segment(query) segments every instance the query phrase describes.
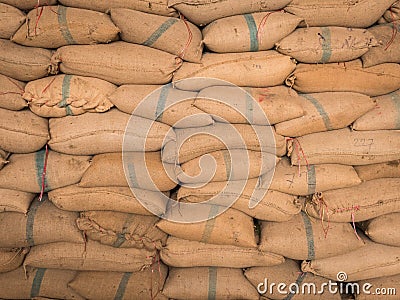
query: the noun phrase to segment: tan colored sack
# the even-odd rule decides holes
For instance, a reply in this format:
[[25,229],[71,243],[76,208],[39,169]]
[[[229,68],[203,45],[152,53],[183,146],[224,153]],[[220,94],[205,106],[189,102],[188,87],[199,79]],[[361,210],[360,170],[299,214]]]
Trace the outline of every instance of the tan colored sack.
[[108,43],[118,39],[119,30],[113,23],[108,15],[90,10],[67,7],[59,5],[60,6],[46,6],[41,10],[39,19],[37,9],[33,9],[27,14],[26,23],[12,37],[13,42],[27,46],[47,48],[57,48],[65,45],[76,44],[87,44]]
[[[48,192],[49,198],[59,209],[74,211],[88,211],[95,210],[112,211],[130,213],[145,215],[153,215],[136,199],[129,187],[106,187],[84,188],[77,185],[73,185],[50,191]],[[159,192],[156,192],[136,189],[134,193],[139,195],[140,199],[147,199],[146,206],[147,207],[151,206],[154,213],[158,215],[164,214],[166,209],[166,204],[161,197]]]
[[169,0],[168,5],[173,7],[194,23],[198,25],[205,25],[215,20],[230,16],[265,11],[272,11],[281,9],[292,1],[287,0],[279,0],[269,1],[255,0],[240,2],[232,0],[225,1],[223,0],[215,0],[211,1],[207,0]]
[[78,275],[67,285],[72,289],[87,299],[107,300],[112,299],[143,299],[166,300],[168,299],[160,293],[168,273],[168,269],[164,264],[161,263],[157,264],[153,264],[150,268],[137,272],[119,273],[121,272],[92,272],[88,271],[79,272]]
[[347,1],[325,0],[293,0],[289,5],[285,7],[285,10],[298,16],[305,19],[306,26],[333,26],[350,27],[365,28],[370,26],[376,22],[379,19],[395,0],[383,0],[378,2],[373,0]]
[[268,50],[274,48],[274,44],[294,31],[302,19],[296,16],[280,11],[275,12],[265,12],[232,16],[219,19],[209,24],[202,30],[204,43],[210,51],[221,53],[257,51]]
[[51,63],[52,52],[46,49],[22,46],[5,39],[0,39],[0,69],[2,74],[18,80],[25,81],[35,80],[46,76],[49,74],[57,74],[56,66]]
[[171,268],[162,293],[169,298],[193,300],[198,299],[247,299],[251,300],[255,299],[259,299],[257,291],[244,276],[241,269],[210,267],[195,267],[191,268]]
[[144,216],[117,212],[101,211],[89,211],[80,213],[80,216],[77,220],[78,228],[84,232],[86,236],[93,240],[98,241],[103,244],[112,246],[118,248],[136,248],[140,249],[145,248],[148,250],[160,249],[166,243],[167,235],[155,226],[159,218],[154,216]]
[[273,50],[267,50],[269,51],[218,54],[214,53],[205,53],[202,58],[200,63],[192,63],[184,62],[182,66],[175,72],[172,80],[177,88],[187,90],[198,90],[210,86],[210,80],[206,80],[206,85],[202,80],[177,82],[182,79],[196,77],[203,77],[214,78],[227,81],[234,85],[254,87],[264,87],[281,85],[289,74],[294,71],[296,64],[289,56],[283,55]]
[[311,203],[309,202],[305,208],[306,212],[311,216],[317,218],[323,217],[325,221],[340,222],[358,222],[374,218],[388,213],[400,211],[400,178],[382,178],[364,182],[357,186],[346,188],[328,191],[314,196]]
[[400,3],[399,1],[395,1],[384,14],[383,16],[386,21],[389,22],[393,22],[399,20],[400,20]]
[[202,34],[199,28],[195,25],[185,20],[177,18],[161,16],[123,8],[113,8],[111,11],[111,20],[119,27],[121,31],[120,35],[121,39],[127,42],[139,44],[168,52],[190,62],[200,62],[203,48],[202,38]]
[[[46,164],[46,154],[44,149],[38,152],[27,154],[14,154],[9,157],[9,162],[0,172],[0,188],[13,189],[34,193],[40,193],[43,187],[45,192],[55,189],[77,183],[81,180],[83,174],[89,166],[89,156],[74,156],[66,155],[51,151],[49,151]],[[45,164],[46,166],[46,171],[43,175]]]
[[28,110],[18,111],[13,111],[0,108],[0,148],[6,151],[16,153],[29,153],[37,151],[43,147],[49,139],[48,120],[40,117]]
[[20,110],[28,106],[22,96],[24,92],[25,83],[11,78],[4,75],[0,74],[0,108],[11,110]]
[[47,1],[41,0],[2,0],[2,3],[5,3],[18,8],[22,10],[29,10],[34,8],[37,7],[52,5],[56,4],[57,2],[57,0],[51,0]]
[[365,234],[373,241],[377,243],[393,246],[400,247],[400,235],[398,230],[400,223],[400,213],[398,212],[396,213],[391,213],[380,216],[362,223],[361,226],[364,230]]
[[361,180],[365,181],[380,178],[385,178],[400,177],[400,160],[394,160],[396,161],[392,161],[378,164],[374,164],[362,166],[355,166],[355,169],[359,176]]
[[286,222],[261,222],[261,238],[259,248],[262,251],[266,251],[276,253],[292,259],[301,260],[306,260],[319,259],[343,254],[354,250],[364,246],[364,242],[357,238],[352,227],[349,223],[330,223],[328,232],[318,219],[310,218],[306,213],[302,212]]
[[111,8],[127,8],[131,9],[159,15],[172,16],[178,16],[178,13],[174,9],[167,6],[167,0],[150,0],[146,1],[136,0],[128,0],[130,1],[122,0],[63,0],[58,1],[64,5],[106,12]]
[[[281,122],[300,117],[304,115],[298,95],[295,91],[284,86],[280,86],[264,88],[244,88],[239,91],[237,87],[225,86],[213,86],[201,90],[195,100],[193,105],[205,112],[219,117],[218,121],[224,122],[224,119],[231,123],[249,123],[259,125],[270,125]],[[257,101],[258,105],[253,102]],[[268,122],[264,119],[267,118]]]
[[361,60],[357,59],[346,63],[316,64],[298,64],[293,74],[286,79],[286,84],[303,93],[308,93],[331,92],[337,91],[362,93],[371,96],[377,96],[386,94],[394,91],[400,88],[400,64],[390,63],[381,64],[367,68],[363,68]]
[[19,28],[25,21],[25,14],[17,8],[0,2],[0,38],[9,39]]
[[30,205],[35,196],[35,194],[15,190],[7,189],[0,188],[0,212],[16,212],[26,214],[28,211]]
[[9,299],[40,299],[36,297],[44,297],[60,299],[67,299],[82,300],[84,299],[68,287],[68,283],[77,275],[77,271],[49,269],[37,269],[29,268],[26,270],[22,267],[7,273],[0,274],[0,293],[2,298]]
[[295,137],[304,135],[315,132],[324,131],[343,128],[348,126],[357,119],[375,107],[375,101],[366,95],[349,92],[325,92],[327,93],[300,94],[300,102],[305,113],[304,116],[274,125],[277,133],[286,136]]
[[267,252],[263,252],[253,248],[246,248],[228,245],[218,245],[210,244],[194,241],[190,241],[170,236],[165,247],[160,251],[160,255],[163,262],[170,266],[177,267],[200,267],[204,266],[240,268],[246,268],[252,266],[269,266],[283,263],[284,258],[280,255]]
[[288,154],[291,158],[292,164],[296,165],[334,163],[353,165],[365,165],[395,160],[400,158],[400,132],[386,130],[374,131],[352,131],[347,128],[338,130],[309,134],[289,141],[288,148]]
[[166,52],[140,45],[120,41],[109,44],[87,45],[76,45],[66,46],[59,48],[52,58],[52,63],[60,63],[59,68],[64,73],[84,76],[95,77],[106,80],[118,85],[127,84],[163,84],[167,83],[172,79],[172,75],[182,64],[182,60],[179,58]]
[[30,82],[26,85],[23,97],[29,104],[31,110],[36,114],[43,117],[63,117],[69,115],[79,115],[88,112],[104,112],[110,109],[113,105],[106,97],[116,90],[116,86],[108,82],[96,78],[68,75],[58,75],[53,77],[48,77]]
[[[367,300],[372,299],[377,300],[398,299],[397,291],[400,290],[400,274],[396,274],[398,275],[388,276],[377,278],[360,281],[358,283],[360,287],[360,291],[364,287],[371,287],[367,290],[371,293],[369,294],[362,292],[356,295],[355,300]],[[379,289],[380,294],[375,293]]]
[[[14,248],[10,249],[4,248],[0,248],[0,273],[4,273],[9,272],[18,268],[21,266],[26,255],[29,251],[29,248]],[[0,289],[0,295],[1,293],[1,287]]]
[[[281,192],[294,195],[303,195],[301,196],[311,195],[317,192],[323,192],[329,190],[353,186],[360,184],[361,181],[353,167],[339,164],[328,164],[301,166],[292,166],[287,158],[283,158],[277,165],[274,171],[272,182],[269,188]],[[266,182],[268,185],[271,174],[267,173],[261,177],[261,186],[264,182],[264,176],[267,178]]]
[[231,245],[243,247],[256,247],[256,241],[253,226],[253,219],[247,215],[235,209],[229,209],[214,218],[206,221],[194,223],[176,223],[165,219],[161,220],[157,223],[157,227],[169,234],[176,237],[189,240],[221,245]]
[[400,129],[400,90],[385,95],[379,96],[374,98],[376,102],[376,107],[372,110],[359,118],[352,124],[352,129],[357,130],[381,130],[385,129],[389,130]]
[[[90,155],[111,152],[121,152],[124,137],[130,141],[129,146],[129,151],[143,151],[142,143],[146,141],[145,151],[160,151],[164,138],[168,141],[169,139],[173,139],[173,133],[171,132],[166,136],[170,128],[168,125],[120,112],[116,108],[102,114],[85,114],[78,116],[72,116],[50,119],[49,123],[51,139],[48,143],[53,150],[63,153],[81,155]],[[145,134],[148,127],[150,129],[149,133]],[[128,121],[130,125],[127,129]]]
[[156,252],[143,249],[129,248],[116,248],[104,245],[94,241],[89,240],[84,244],[79,244],[63,242],[40,245],[32,247],[24,262],[24,266],[31,266],[39,268],[52,268],[85,271],[101,271],[124,272],[136,272],[151,265]]
[[7,159],[9,155],[9,153],[1,149],[0,150],[0,171],[9,161]]

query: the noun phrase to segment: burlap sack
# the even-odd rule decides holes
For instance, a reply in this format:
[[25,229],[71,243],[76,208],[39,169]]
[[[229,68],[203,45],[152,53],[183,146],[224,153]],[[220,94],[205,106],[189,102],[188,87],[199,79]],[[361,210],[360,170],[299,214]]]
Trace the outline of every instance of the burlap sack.
[[257,291],[244,276],[242,269],[209,267],[194,267],[192,268],[171,268],[162,293],[169,298],[178,299],[186,299],[190,300],[201,299],[259,299]]
[[384,14],[383,16],[386,21],[389,22],[393,22],[399,20],[400,20],[400,3],[398,0],[394,2]]
[[324,192],[314,196],[311,202],[307,203],[305,209],[308,214],[316,218],[324,217],[324,221],[341,222],[357,222],[366,220],[390,213],[400,211],[400,178],[382,178],[364,182],[357,186]]
[[16,212],[26,214],[28,211],[30,205],[35,196],[35,194],[15,190],[7,189],[0,188],[0,212]]
[[64,73],[85,76],[95,77],[106,80],[118,85],[127,84],[164,84],[169,82],[172,78],[172,73],[176,71],[182,64],[182,60],[179,58],[166,52],[140,45],[119,41],[109,44],[87,45],[77,45],[65,46],[58,49],[51,59],[53,63],[60,63],[59,68]]
[[98,243],[94,241],[89,240],[84,244],[80,244],[63,242],[40,245],[32,247],[24,262],[24,266],[30,266],[38,268],[52,268],[85,271],[99,271],[122,272],[136,272],[151,265],[156,252],[143,249],[129,248],[116,248]]
[[[246,277],[252,284],[255,287],[259,286],[261,292],[265,291],[262,295],[262,299],[272,299],[281,300],[285,299],[314,300],[342,300],[341,296],[338,291],[336,294],[330,293],[327,286],[328,280],[322,277],[314,275],[310,273],[305,273],[301,272],[299,263],[290,259],[285,259],[284,263],[274,266],[266,266],[254,267],[247,269],[244,273]],[[292,294],[289,288],[290,284],[298,283],[299,291],[296,293]],[[278,292],[277,285],[281,283],[286,285],[282,293]],[[315,285],[315,289],[311,288],[311,292],[307,292],[308,290],[307,286]],[[275,282],[276,286],[269,286]],[[321,286],[323,292],[321,292]],[[305,292],[302,292],[302,288]]]
[[268,252],[263,252],[253,248],[246,248],[228,245],[218,245],[210,244],[194,241],[190,241],[170,236],[165,247],[164,246],[160,252],[160,257],[168,266],[177,267],[204,267],[208,266],[217,267],[246,268],[252,266],[270,266],[279,264],[284,262],[284,258],[282,256]]
[[22,267],[7,273],[0,274],[0,294],[3,299],[39,299],[36,297],[42,297],[60,299],[67,299],[82,300],[84,299],[68,287],[68,283],[75,278],[78,272],[70,270],[38,269],[29,268],[26,270]]
[[0,74],[0,108],[11,110],[20,110],[28,106],[25,101],[22,97],[24,91],[25,83]]
[[40,117],[28,110],[18,111],[13,111],[0,108],[0,148],[6,151],[16,153],[29,153],[37,151],[45,145],[49,138],[48,120]]
[[280,11],[277,12],[265,12],[232,16],[216,20],[208,25],[202,30],[203,36],[203,41],[209,50],[220,53],[257,51],[268,50],[274,48],[275,43],[279,41],[288,35],[293,32],[302,19],[296,16]]
[[88,238],[99,242],[103,244],[112,246],[118,248],[145,248],[149,250],[159,249],[165,244],[167,237],[165,233],[158,229],[155,225],[158,222],[159,218],[154,216],[146,216],[122,213],[118,212],[100,211],[89,211],[80,213],[80,216],[77,220],[78,228],[83,231]]
[[257,12],[278,10],[286,6],[291,1],[287,0],[283,0],[265,1],[255,0],[240,2],[232,0],[227,1],[219,0],[214,1],[202,0],[168,0],[168,6],[176,8],[180,12],[186,17],[194,23],[198,25],[205,25],[215,20],[230,16],[250,13]]
[[[287,158],[283,158],[277,165],[274,171],[272,182],[269,188],[281,192],[294,195],[303,195],[301,196],[311,195],[317,192],[323,192],[329,190],[336,189],[358,185],[361,181],[353,167],[339,164],[328,164],[301,166],[291,166],[290,162]],[[264,177],[266,177],[266,183],[269,184],[270,174],[269,172],[261,177],[261,186],[264,182]]]
[[[142,143],[146,143],[145,147],[146,151],[157,151],[161,149],[164,137],[167,141],[173,138],[173,131],[166,136],[170,128],[168,125],[120,112],[116,109],[112,109],[104,114],[85,114],[78,116],[72,116],[50,119],[49,124],[51,137],[49,144],[52,149],[61,153],[81,155],[90,155],[111,152],[121,152],[124,137],[130,141],[128,151],[143,151]],[[150,128],[149,133],[145,132]]]
[[161,16],[123,8],[113,8],[111,11],[111,18],[121,31],[120,35],[121,39],[127,42],[139,44],[168,52],[190,62],[200,62],[203,48],[202,38],[202,34],[199,28],[195,25],[185,20],[177,18]]
[[367,68],[363,68],[361,60],[357,59],[349,62],[337,64],[338,63],[324,64],[298,64],[293,74],[286,79],[286,84],[300,92],[307,93],[332,92],[337,91],[362,93],[371,96],[377,96],[386,94],[394,91],[400,88],[400,64],[390,63],[381,64]]
[[9,161],[7,159],[9,155],[9,153],[1,149],[0,150],[0,171]]
[[382,130],[386,129],[389,130],[400,129],[400,90],[384,95],[373,98],[376,102],[376,106],[375,108],[359,118],[352,124],[352,129],[357,130]]
[[47,48],[56,48],[67,45],[74,44],[87,44],[108,43],[118,39],[119,30],[113,23],[108,15],[90,10],[67,7],[59,5],[60,6],[46,6],[41,10],[39,19],[37,9],[32,10],[27,14],[26,23],[12,37],[13,42],[27,46]]
[[58,1],[64,5],[106,12],[111,8],[127,8],[131,9],[159,15],[172,16],[178,16],[178,14],[174,9],[167,6],[167,0],[147,0],[149,1],[133,0],[128,1],[122,0],[63,0]]
[[361,180],[365,181],[380,178],[385,178],[400,177],[400,160],[394,160],[396,161],[392,161],[378,164],[374,164],[362,166],[355,166],[355,169],[359,176]]
[[0,39],[0,69],[2,74],[22,81],[29,81],[38,79],[46,76],[50,73],[53,74],[57,73],[56,66],[51,63],[52,52],[46,49],[22,46],[5,39]]
[[280,86],[264,88],[244,88],[239,91],[237,87],[225,86],[213,86],[201,90],[194,101],[193,105],[203,111],[213,115],[215,119],[222,122],[239,123],[249,123],[259,125],[270,125],[281,122],[300,117],[304,115],[298,95],[295,91],[284,86]]
[[25,14],[17,8],[0,2],[0,38],[6,39],[10,39],[11,37],[25,21]]
[[334,163],[353,165],[365,165],[395,160],[400,158],[400,132],[383,130],[377,131],[352,131],[347,128],[338,130],[309,134],[289,141],[288,146],[288,154],[291,158],[292,164],[296,165]]
[[398,230],[400,223],[400,213],[392,213],[386,214],[364,222],[362,222],[361,226],[364,230],[365,234],[373,241],[377,243],[393,246],[400,247],[400,234]]
[[315,132],[331,130],[343,128],[348,126],[357,119],[374,108],[375,106],[374,100],[365,95],[351,92],[324,92],[326,93],[300,94],[300,102],[305,113],[305,115],[301,117],[274,125],[277,133],[286,136],[295,137],[304,135]]
[[292,259],[301,260],[306,260],[319,259],[343,254],[354,250],[364,246],[364,242],[356,237],[353,227],[348,223],[330,223],[328,232],[319,219],[310,218],[306,213],[302,212],[286,222],[261,222],[261,236],[259,248],[262,251],[266,251],[276,253]]
[[223,213],[212,219],[206,221],[194,223],[176,223],[165,219],[161,220],[157,223],[157,227],[169,234],[176,237],[189,240],[221,245],[231,245],[243,247],[256,247],[256,241],[253,226],[253,219],[247,215],[235,209],[230,208]]
[[[29,251],[29,248],[0,248],[0,273],[4,273],[9,272],[18,268],[21,266],[26,255]],[[1,295],[1,290],[0,293]]]
[[268,51],[218,54],[214,53],[205,53],[202,58],[200,63],[194,63],[184,62],[181,67],[175,72],[172,80],[178,89],[199,90],[209,86],[209,79],[206,85],[200,80],[194,82],[190,81],[178,82],[182,79],[196,77],[205,77],[214,78],[227,81],[238,86],[261,87],[275,86],[283,84],[286,77],[296,68],[296,63],[289,56],[283,55],[273,50]]
[[18,8],[22,10],[29,10],[34,8],[37,7],[52,5],[56,4],[57,2],[57,0],[51,0],[47,1],[41,0],[2,0],[2,3],[5,3]]
[[160,293],[168,273],[168,268],[162,263],[156,264],[155,262],[151,267],[141,271],[124,273],[116,272],[92,272],[88,271],[79,272],[78,275],[67,285],[72,289],[87,299],[109,300],[110,299],[143,299],[166,300],[168,299]]
[[371,0],[352,1],[318,0],[293,0],[290,4],[285,7],[285,10],[298,16],[305,19],[305,23],[309,26],[333,26],[350,27],[365,28],[370,26],[379,19],[395,0],[383,0],[378,2]]
[[40,193],[43,187],[45,192],[58,188],[78,183],[89,166],[89,156],[74,156],[66,155],[51,151],[49,151],[46,164],[46,154],[44,149],[38,152],[29,154],[14,154],[9,157],[9,162],[0,172],[0,188],[13,189],[33,193]]
[[[399,298],[397,290],[400,290],[400,274],[396,274],[398,275],[388,276],[377,278],[360,281],[358,283],[360,287],[360,291],[364,287],[373,286],[369,289],[367,288],[369,294],[361,291],[360,293],[355,295],[355,300],[367,300],[371,299],[378,300],[385,300],[389,299],[389,300],[393,299],[394,300]],[[379,294],[376,293],[377,289],[379,289]]]
[[116,86],[108,82],[96,78],[68,75],[58,75],[53,77],[48,77],[30,82],[26,85],[23,97],[29,104],[30,109],[36,114],[43,117],[63,117],[69,115],[79,115],[88,112],[104,112],[110,109],[113,105],[106,97],[116,90]]
[[165,213],[166,208],[166,204],[161,197],[161,193],[145,190],[140,190],[136,189],[135,193],[141,201],[146,200],[146,207],[152,207],[152,212],[150,212],[141,204],[128,187],[106,187],[84,188],[77,185],[72,185],[66,187],[49,191],[49,199],[60,209],[72,211],[88,211],[95,210],[112,211],[139,214],[142,215],[153,215],[151,214],[161,215]]
[[[226,182],[212,182],[199,188],[181,187],[178,191],[178,200],[181,201],[196,203],[206,201],[219,194],[222,200],[230,202],[233,196],[236,200],[231,207],[243,212],[252,217],[262,220],[274,221],[278,222],[287,221],[300,212],[301,206],[296,197],[294,196],[260,187],[257,179],[250,179],[245,182],[240,182],[236,181],[241,187],[244,183],[244,190],[240,193],[233,193],[236,191],[226,191],[222,192],[225,186]],[[250,202],[259,202],[254,208],[249,208]]]

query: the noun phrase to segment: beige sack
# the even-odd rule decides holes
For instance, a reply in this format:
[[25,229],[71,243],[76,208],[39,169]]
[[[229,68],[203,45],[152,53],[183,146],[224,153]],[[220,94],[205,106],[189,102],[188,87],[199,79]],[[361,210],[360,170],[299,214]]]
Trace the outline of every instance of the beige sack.
[[116,248],[104,245],[94,241],[89,240],[84,244],[79,244],[63,242],[40,245],[32,247],[24,262],[24,266],[31,266],[39,268],[49,268],[66,269],[84,271],[102,271],[125,272],[136,272],[151,265],[156,252],[143,249],[129,248]]
[[[9,157],[9,162],[0,172],[0,188],[13,189],[34,193],[40,193],[43,187],[45,192],[62,187],[77,183],[81,180],[83,174],[89,166],[89,156],[74,156],[66,155],[51,151],[49,151],[46,164],[46,156],[45,149],[38,152],[27,154],[14,154]],[[45,166],[46,165],[46,171],[44,175]],[[44,183],[42,182],[44,178]]]
[[92,272],[88,271],[79,272],[78,275],[67,285],[72,289],[87,299],[107,300],[112,299],[143,299],[166,300],[168,299],[160,293],[168,273],[168,268],[162,263],[156,264],[155,262],[151,267],[141,271],[124,273],[116,272]]
[[9,156],[11,154],[1,149],[0,150],[0,171],[9,161],[7,159]]
[[306,26],[333,26],[350,27],[365,28],[370,26],[379,19],[395,0],[388,0],[376,1],[372,0],[348,1],[324,0],[293,0],[289,5],[285,7],[285,10],[300,17],[305,19]]
[[104,112],[110,109],[113,105],[106,97],[116,90],[116,86],[108,82],[96,78],[68,75],[58,75],[53,77],[48,77],[30,82],[26,85],[23,97],[29,104],[31,110],[36,114],[43,117],[63,117],[69,115],[79,115],[88,112]]
[[56,4],[57,2],[57,0],[51,0],[47,1],[41,0],[2,0],[2,3],[6,3],[7,4],[18,8],[22,10],[29,10],[34,8],[37,7],[52,5]]
[[400,129],[400,90],[385,95],[379,96],[374,98],[376,102],[376,107],[372,110],[359,118],[352,124],[352,129],[357,130],[381,130],[385,129],[389,130]]
[[[18,268],[21,266],[26,255],[29,252],[29,248],[13,248],[9,249],[5,248],[0,248],[0,273],[4,273],[9,272]],[[0,289],[0,295],[1,293],[1,287]]]
[[400,178],[382,178],[364,182],[357,186],[324,192],[314,196],[311,202],[307,203],[305,209],[308,214],[316,218],[324,217],[324,222],[350,222],[354,221],[357,222],[366,220],[390,213],[400,211]]
[[6,189],[0,188],[0,212],[16,212],[26,214],[28,211],[30,205],[35,196],[35,194],[10,189]]
[[[72,116],[50,119],[49,124],[51,138],[49,142],[50,147],[54,150],[63,153],[81,155],[90,155],[111,152],[122,152],[123,138],[129,139],[129,151],[143,151],[142,143],[146,142],[146,151],[157,151],[161,149],[164,138],[168,141],[169,139],[173,139],[173,133],[171,132],[166,136],[170,128],[168,125],[120,112],[116,109],[112,109],[104,114],[85,114],[78,116]],[[145,133],[148,128],[151,128],[148,134]],[[127,126],[129,121],[129,128]]]
[[127,187],[106,187],[84,188],[77,185],[72,185],[66,187],[49,191],[49,199],[60,209],[72,211],[89,211],[93,210],[112,211],[138,214],[143,215],[152,215],[153,211],[157,215],[164,215],[166,208],[166,204],[161,197],[161,193],[157,192],[136,189],[135,192],[141,200],[146,199],[146,207],[152,207],[152,211],[150,213],[132,193],[131,189]]
[[118,85],[127,84],[163,84],[169,82],[172,78],[172,73],[176,71],[182,64],[182,60],[166,52],[140,45],[120,41],[109,44],[87,45],[76,45],[66,46],[59,48],[52,58],[52,63],[60,63],[59,68],[64,73],[85,76],[95,77],[106,80]]
[[26,23],[12,37],[13,42],[27,46],[47,48],[57,48],[65,45],[76,44],[87,44],[108,43],[118,39],[119,30],[113,23],[108,15],[90,10],[79,9],[58,5],[60,6],[46,6],[40,10],[40,17],[39,19],[37,9],[33,9],[27,14]]
[[400,160],[394,160],[396,161],[392,161],[378,164],[374,164],[362,166],[355,166],[355,169],[359,176],[361,180],[365,181],[380,178],[385,178],[400,177]]
[[189,240],[221,245],[231,245],[243,247],[256,247],[256,241],[253,226],[253,219],[247,215],[237,210],[230,208],[223,213],[212,219],[206,221],[194,223],[177,223],[164,219],[159,221],[157,225],[160,229],[169,234],[176,237]]
[[25,21],[26,17],[24,13],[17,8],[0,2],[0,38],[9,39],[19,28]]
[[210,244],[194,241],[190,241],[170,236],[165,247],[160,251],[160,255],[163,262],[172,267],[204,267],[208,266],[219,267],[244,268],[252,266],[271,266],[283,263],[284,258],[280,255],[267,252],[263,252],[253,248],[247,248],[228,245],[218,245]]
[[40,117],[28,110],[18,111],[13,111],[0,108],[0,148],[6,151],[14,153],[29,153],[37,151],[45,145],[49,138],[48,120]]
[[288,56],[280,54],[276,51],[272,50],[267,50],[269,51],[218,54],[214,53],[205,53],[202,58],[200,63],[192,63],[184,62],[181,68],[177,70],[173,77],[173,81],[177,88],[182,89],[199,90],[210,85],[208,78],[206,86],[202,80],[177,82],[182,79],[196,77],[203,77],[214,78],[227,81],[234,85],[254,87],[264,87],[280,85],[284,82],[286,77],[295,69],[296,63]]
[[400,88],[400,64],[390,63],[381,64],[367,68],[363,68],[361,60],[357,59],[349,62],[337,64],[338,63],[324,64],[298,64],[293,74],[286,79],[286,84],[300,92],[307,93],[332,92],[337,91],[362,93],[371,96],[377,96],[386,94],[394,91]]
[[278,10],[284,7],[292,1],[288,0],[277,0],[265,2],[260,0],[243,1],[239,1],[230,0],[226,1],[220,0],[213,1],[203,0],[169,0],[167,5],[174,7],[186,17],[194,23],[198,25],[205,25],[215,20],[230,16],[250,13],[257,12]]
[[364,222],[361,226],[364,230],[365,234],[374,242],[391,246],[400,247],[400,234],[398,229],[400,225],[400,213],[399,212],[393,213],[386,214]]
[[0,74],[0,108],[11,110],[20,110],[28,106],[22,96],[24,92],[25,83]]
[[277,133],[286,136],[295,137],[304,135],[315,132],[331,130],[343,128],[348,126],[357,119],[375,107],[374,100],[365,95],[351,92],[325,92],[327,93],[300,94],[300,102],[305,113],[305,115],[301,117],[274,125]]
[[[367,300],[371,299],[378,300],[385,300],[389,299],[389,300],[393,299],[394,300],[399,298],[398,293],[400,289],[400,274],[395,275],[359,281],[358,284],[360,287],[360,291],[364,287],[371,287],[367,290],[371,293],[369,294],[364,292],[360,292],[360,294],[357,294],[355,298],[357,300]],[[380,293],[380,294],[375,293],[378,288]]]
[[244,276],[241,269],[210,267],[195,267],[191,268],[171,268],[162,293],[169,298],[193,300],[198,299],[245,299],[252,300],[259,299],[257,291]]
[[400,20],[400,3],[399,1],[395,1],[384,14],[383,16],[386,21],[389,22],[393,22],[399,20]]
[[400,158],[400,132],[386,130],[374,131],[352,131],[347,128],[338,130],[309,134],[289,141],[288,146],[288,154],[291,158],[291,162],[295,165],[334,163],[352,165],[365,165],[395,160]]
[[51,63],[52,52],[46,49],[22,46],[5,39],[0,39],[0,69],[2,74],[18,80],[25,81],[35,80],[46,76],[49,74],[57,74],[56,66]]
[[281,11],[276,12],[265,12],[232,16],[216,20],[208,25],[202,30],[204,43],[210,51],[221,53],[257,51],[268,50],[274,48],[275,43],[293,32],[302,19],[296,16]]
[[136,248],[140,249],[145,248],[148,250],[160,249],[165,243],[168,236],[154,225],[160,218],[153,216],[144,216],[117,212],[101,211],[89,211],[80,213],[80,218],[77,219],[78,228],[84,232],[86,236],[93,240],[98,241],[103,244],[112,246],[118,248]]

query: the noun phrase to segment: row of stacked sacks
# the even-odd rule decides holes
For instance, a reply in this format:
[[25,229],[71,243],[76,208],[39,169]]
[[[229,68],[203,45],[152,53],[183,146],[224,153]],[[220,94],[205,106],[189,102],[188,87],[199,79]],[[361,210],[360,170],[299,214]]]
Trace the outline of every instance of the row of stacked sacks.
[[[283,299],[288,296],[268,292],[260,294],[256,287],[266,279],[275,283],[312,282],[319,284],[336,279],[337,272],[346,272],[348,281],[367,282],[384,287],[397,287],[400,270],[397,260],[400,250],[397,228],[400,196],[400,131],[399,1],[387,0],[376,3],[369,0],[340,3],[330,1],[278,0],[268,3],[257,1],[242,3],[187,1],[46,1],[0,1],[0,194],[0,262],[0,298],[23,299],[41,297],[60,299],[203,299]],[[238,198],[234,205],[215,218],[200,223],[182,224],[160,219],[169,209],[158,191],[184,203],[199,203],[219,194],[227,182],[244,183],[245,190],[225,198]],[[124,134],[133,140],[128,157],[134,167],[139,160],[145,128],[151,128],[146,141],[146,160],[153,183],[141,180],[143,170],[135,170],[134,182],[125,176],[122,149]],[[184,142],[185,136],[198,131],[219,136],[229,131],[230,122],[244,139],[246,147],[242,147],[234,140],[228,141],[231,151],[214,136],[202,134]],[[200,157],[206,154],[215,158],[216,172],[208,183],[200,175]],[[228,81],[244,88],[245,93],[237,93],[234,87],[226,85],[210,86],[209,81],[178,81],[190,77],[212,77]],[[267,151],[262,151],[256,132],[273,131],[274,143],[267,141]],[[248,155],[250,172],[232,172],[232,163]],[[130,191],[133,183],[137,194],[151,202],[152,213],[145,209]],[[255,208],[248,208],[254,189],[266,194]],[[324,295],[304,295],[305,299],[341,299],[326,290]],[[259,109],[249,106],[249,95],[258,102]],[[139,103],[149,94],[147,101],[156,105],[144,106]],[[215,102],[213,98],[226,100],[230,106]],[[125,133],[129,121],[135,125]],[[271,183],[271,161],[275,169]],[[232,108],[246,112],[244,117]],[[181,142],[180,153],[174,151]],[[269,118],[265,124],[262,112]]]

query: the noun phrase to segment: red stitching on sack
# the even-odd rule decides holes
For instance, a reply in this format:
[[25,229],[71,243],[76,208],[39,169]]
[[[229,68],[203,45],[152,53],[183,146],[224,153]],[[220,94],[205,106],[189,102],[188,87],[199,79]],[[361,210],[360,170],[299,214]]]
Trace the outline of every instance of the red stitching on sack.
[[188,35],[188,39],[186,43],[186,44],[178,55],[181,59],[183,59],[188,48],[192,41],[193,35],[188,23],[184,16],[180,13],[179,14],[180,19],[184,22],[184,23],[188,31],[189,37]]

